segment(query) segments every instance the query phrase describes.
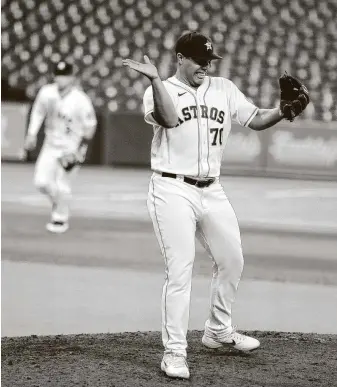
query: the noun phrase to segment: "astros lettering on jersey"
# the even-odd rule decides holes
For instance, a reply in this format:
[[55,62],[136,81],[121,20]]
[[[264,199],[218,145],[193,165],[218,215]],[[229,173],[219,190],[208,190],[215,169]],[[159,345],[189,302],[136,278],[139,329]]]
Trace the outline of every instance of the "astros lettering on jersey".
[[143,99],[146,122],[153,125],[154,131],[151,152],[151,166],[153,170],[198,177],[215,177],[220,175],[220,171],[222,156],[231,127],[231,119],[235,120],[239,124],[247,127],[258,111],[257,107],[246,99],[244,95],[230,80],[220,77],[206,77],[202,85],[196,90],[183,83],[174,76],[163,82],[176,108],[179,117],[179,121],[176,128],[166,129],[157,124],[152,115],[154,108],[153,94],[151,85],[146,91]]

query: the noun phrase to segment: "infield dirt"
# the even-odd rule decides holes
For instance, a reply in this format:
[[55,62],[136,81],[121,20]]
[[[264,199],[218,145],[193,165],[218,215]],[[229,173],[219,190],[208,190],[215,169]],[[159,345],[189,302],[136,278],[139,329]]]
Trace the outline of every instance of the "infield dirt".
[[328,387],[337,386],[336,360],[337,356],[337,335],[325,335],[294,333],[264,332],[256,331],[248,333],[261,341],[261,347],[255,352],[248,354],[229,349],[210,350],[203,347],[200,340],[202,335],[202,331],[193,331],[188,333],[188,360],[192,377],[188,381],[168,378],[160,370],[162,351],[161,339],[159,332],[145,332],[114,334],[51,336],[36,336],[9,338],[2,338],[2,387],[43,387],[47,386],[64,387],[78,386],[89,387],[116,387],[125,386],[130,387],[157,386],[211,386],[244,387],[264,386],[269,387],[317,386]]

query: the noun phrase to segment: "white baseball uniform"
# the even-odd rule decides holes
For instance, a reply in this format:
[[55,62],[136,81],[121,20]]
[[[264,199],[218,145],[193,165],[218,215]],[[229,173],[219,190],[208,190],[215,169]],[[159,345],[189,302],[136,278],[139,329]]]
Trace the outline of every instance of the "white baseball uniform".
[[[40,153],[36,163],[34,180],[35,184],[40,191],[48,195],[53,205],[52,216],[52,221],[67,222],[69,215],[69,202],[71,195],[71,189],[70,182],[73,175],[78,169],[77,165],[71,172],[67,172],[63,169],[58,160],[63,154],[76,151],[79,149],[83,136],[93,137],[95,131],[97,122],[95,112],[90,98],[81,90],[76,87],[72,87],[65,95],[61,95],[56,84],[47,84],[41,88],[33,104],[28,130],[28,134],[36,136],[45,118],[45,139]],[[86,147],[81,151],[86,152]]]
[[[247,100],[242,92],[229,80],[219,77],[206,77],[203,83],[195,90],[173,76],[162,83],[171,97],[179,117],[179,124],[174,128],[167,129],[160,126],[153,117],[154,106],[153,95],[151,86],[146,90],[143,98],[145,121],[153,126],[154,134],[151,150],[151,167],[154,172],[150,181],[147,205],[166,266],[166,276],[162,297],[162,335],[165,353],[174,352],[186,356],[186,337],[188,326],[192,271],[195,254],[195,237],[196,235],[208,252],[213,261],[213,275],[210,302],[210,313],[206,325],[208,329],[218,335],[228,332],[231,326],[231,310],[243,268],[243,259],[240,234],[237,218],[219,180],[222,156],[231,127],[231,119],[243,126],[248,126],[258,111],[257,107]],[[214,178],[214,182],[204,189],[184,182],[184,176],[205,179]],[[177,175],[175,178],[161,176],[163,172]]]

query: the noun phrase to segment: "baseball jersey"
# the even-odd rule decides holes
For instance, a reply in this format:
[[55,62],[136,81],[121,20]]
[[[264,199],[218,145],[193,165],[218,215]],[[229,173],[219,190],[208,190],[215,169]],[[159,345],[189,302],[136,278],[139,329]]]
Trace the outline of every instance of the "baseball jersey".
[[246,99],[243,93],[230,80],[220,77],[206,77],[203,83],[195,90],[173,76],[163,82],[166,89],[171,97],[179,117],[179,121],[176,127],[167,129],[159,125],[155,120],[152,114],[154,110],[153,90],[151,85],[146,89],[143,99],[145,121],[153,126],[154,134],[151,147],[151,167],[153,171],[166,172],[197,177],[214,177],[219,176],[223,152],[230,132],[232,119],[242,126],[248,126],[258,111],[257,107]]
[[47,84],[40,89],[33,104],[28,132],[29,134],[36,135],[45,117],[45,142],[53,147],[62,148],[66,150],[77,150],[84,135],[91,137],[93,136],[97,122],[94,108],[90,99],[84,92],[76,87],[72,87],[65,95],[61,96],[56,84]]

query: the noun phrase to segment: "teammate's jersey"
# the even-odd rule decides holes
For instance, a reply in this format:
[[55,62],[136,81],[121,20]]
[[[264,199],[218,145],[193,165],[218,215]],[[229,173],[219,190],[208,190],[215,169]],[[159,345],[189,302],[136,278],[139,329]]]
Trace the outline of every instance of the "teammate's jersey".
[[202,85],[196,90],[179,81],[174,75],[163,82],[166,89],[171,97],[178,114],[179,122],[175,128],[166,129],[160,126],[153,117],[154,105],[152,85],[146,90],[143,98],[145,121],[153,126],[154,132],[151,149],[151,166],[152,170],[199,177],[215,177],[220,175],[221,162],[223,153],[231,127],[231,119],[243,126],[248,126],[258,111],[257,107],[246,99],[244,95],[230,80],[220,77],[206,77]]
[[76,87],[71,88],[64,96],[60,95],[56,84],[47,84],[40,89],[34,102],[31,114],[29,132],[31,134],[36,134],[39,129],[39,119],[41,124],[41,117],[45,117],[45,142],[52,146],[69,150],[73,150],[77,149],[83,136],[94,132],[97,123],[94,109],[90,98],[81,90]]

